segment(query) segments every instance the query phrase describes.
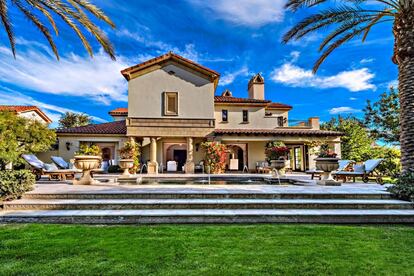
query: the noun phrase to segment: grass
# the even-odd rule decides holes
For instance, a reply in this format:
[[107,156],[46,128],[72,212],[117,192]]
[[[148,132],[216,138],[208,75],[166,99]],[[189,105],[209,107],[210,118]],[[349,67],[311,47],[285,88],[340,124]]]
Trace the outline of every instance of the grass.
[[61,274],[80,275],[245,275],[319,275],[323,274],[356,275],[414,275],[414,228],[401,226],[342,226],[308,225],[217,225],[149,226],[92,226],[70,225],[0,225],[0,275],[57,275]]

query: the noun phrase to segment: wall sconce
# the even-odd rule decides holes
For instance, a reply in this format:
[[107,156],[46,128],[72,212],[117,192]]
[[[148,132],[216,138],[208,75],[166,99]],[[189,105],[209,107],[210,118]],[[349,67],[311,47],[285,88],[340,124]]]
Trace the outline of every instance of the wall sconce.
[[195,145],[196,152],[200,151],[199,150],[200,145],[201,144],[197,143]]
[[70,150],[70,149],[73,144],[70,142],[66,142],[66,148],[69,152]]

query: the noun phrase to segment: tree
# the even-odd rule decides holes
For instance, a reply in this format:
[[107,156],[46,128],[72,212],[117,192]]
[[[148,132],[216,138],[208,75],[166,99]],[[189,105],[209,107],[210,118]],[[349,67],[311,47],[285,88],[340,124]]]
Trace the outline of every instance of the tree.
[[70,112],[66,112],[59,120],[59,127],[62,128],[66,128],[83,126],[87,125],[91,123],[91,119],[87,114],[83,114]]
[[334,7],[327,7],[327,0],[288,0],[286,7],[294,12],[302,8],[316,8],[315,13],[306,17],[287,32],[282,39],[286,43],[294,39],[297,40],[311,33],[330,27],[334,27],[332,31],[328,34],[319,46],[319,51],[324,51],[314,65],[313,71],[316,72],[322,63],[335,49],[357,37],[362,37],[363,42],[373,26],[386,22],[393,22],[394,45],[393,62],[398,65],[399,75],[399,82],[398,87],[400,102],[400,123],[401,129],[400,140],[403,171],[414,167],[414,121],[414,77],[414,34],[414,0],[350,0],[328,1],[333,3]]
[[387,143],[394,144],[398,144],[400,136],[400,128],[399,121],[400,109],[398,93],[392,86],[389,93],[385,92],[381,94],[379,100],[372,104],[368,99],[366,106],[364,110],[365,114],[365,118],[364,123],[369,129],[371,135],[374,139],[378,140],[382,140]]
[[[99,27],[96,26],[89,18],[87,13],[91,14],[95,17],[109,25],[115,29],[115,25],[105,13],[87,0],[0,0],[0,18],[8,37],[13,55],[16,56],[15,41],[15,37],[13,28],[12,19],[9,15],[9,6],[12,4],[42,33],[50,45],[57,59],[59,59],[58,51],[54,42],[54,38],[51,33],[50,26],[52,27],[56,36],[60,33],[57,24],[56,17],[73,29],[90,56],[93,56],[92,48],[79,26],[83,26],[97,41],[103,48],[106,53],[113,59],[115,59],[115,55],[113,47],[106,36]],[[51,25],[46,26],[39,15],[42,15]]]
[[341,138],[341,142],[342,159],[351,160],[358,162],[364,161],[369,158],[372,145],[374,144],[374,140],[369,136],[362,122],[357,119],[353,117],[342,118],[338,116],[337,118],[333,118],[329,121],[321,125],[321,129],[327,130],[338,131],[344,134]]
[[50,129],[44,124],[35,120],[23,118],[9,112],[0,112],[0,170],[4,170],[6,165],[11,162],[18,164],[22,162],[21,155],[24,154],[31,154],[49,150],[54,143],[56,143],[56,135],[54,131]]

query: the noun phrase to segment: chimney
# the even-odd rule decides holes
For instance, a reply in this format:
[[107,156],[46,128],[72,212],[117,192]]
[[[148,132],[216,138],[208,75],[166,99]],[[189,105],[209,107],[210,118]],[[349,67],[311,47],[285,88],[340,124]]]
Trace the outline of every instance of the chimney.
[[310,125],[311,129],[319,130],[320,128],[320,122],[319,117],[310,117],[308,123],[309,121],[309,127]]
[[264,90],[264,78],[259,74],[256,75],[249,81],[248,86],[248,97],[252,99],[264,100],[265,99]]

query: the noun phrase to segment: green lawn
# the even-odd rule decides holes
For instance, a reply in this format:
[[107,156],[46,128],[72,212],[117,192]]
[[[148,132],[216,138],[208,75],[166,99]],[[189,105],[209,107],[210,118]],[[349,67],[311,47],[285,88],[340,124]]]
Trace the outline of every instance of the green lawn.
[[369,274],[384,275],[414,275],[414,228],[401,226],[341,226],[297,225],[237,225],[131,226],[34,225],[0,225],[0,275],[21,274],[45,275],[71,274],[106,275],[110,274],[123,275],[273,275],[277,274],[304,275],[337,274],[344,275],[365,275]]

